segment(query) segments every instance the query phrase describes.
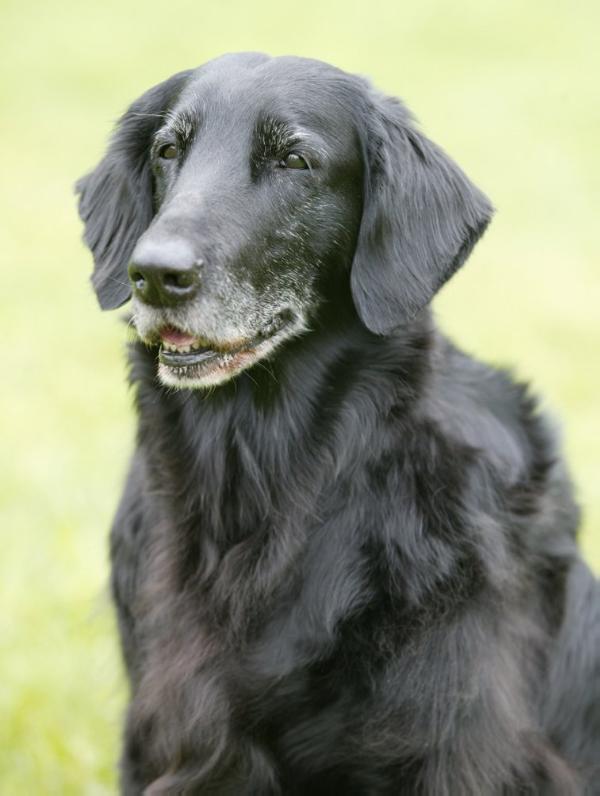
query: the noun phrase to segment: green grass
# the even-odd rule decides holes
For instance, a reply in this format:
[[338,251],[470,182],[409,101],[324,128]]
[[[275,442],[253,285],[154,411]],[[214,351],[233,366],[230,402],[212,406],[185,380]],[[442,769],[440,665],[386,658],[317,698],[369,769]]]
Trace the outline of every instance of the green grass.
[[589,561],[600,570],[600,453],[596,396],[600,390],[600,345],[597,217],[600,185],[600,106],[597,101],[599,5],[595,2],[419,2],[306,2],[295,5],[237,0],[60,2],[3,0],[0,4],[0,63],[2,71],[0,140],[2,196],[0,313],[3,321],[0,491],[2,547],[0,642],[0,792],[13,795],[113,793],[120,719],[125,696],[107,591],[106,534],[133,438],[133,418],[123,373],[123,328],[115,314],[100,314],[88,283],[91,260],[81,243],[71,183],[98,160],[114,117],[149,84],[225,51],[249,49],[314,56],[371,76],[379,86],[406,99],[430,133],[494,199],[498,216],[468,264],[436,302],[441,322],[465,348],[491,361],[514,365],[518,375],[529,378],[564,424],[565,444],[585,512],[581,543]]

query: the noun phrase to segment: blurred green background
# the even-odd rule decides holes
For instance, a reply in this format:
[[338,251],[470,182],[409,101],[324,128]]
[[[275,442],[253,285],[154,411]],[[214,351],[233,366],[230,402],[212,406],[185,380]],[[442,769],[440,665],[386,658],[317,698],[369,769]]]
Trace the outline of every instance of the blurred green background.
[[367,75],[388,92],[402,96],[421,120],[426,133],[448,150],[497,205],[497,217],[467,266],[443,292],[436,305],[442,324],[466,349],[490,361],[511,365],[532,383],[564,425],[565,444],[585,511],[581,542],[587,559],[600,571],[600,439],[596,399],[600,386],[600,277],[598,272],[600,175],[599,2],[485,2],[365,2],[310,0],[295,5],[237,0],[171,2],[1,0],[0,5],[0,118],[1,186],[0,255],[2,268],[1,315],[5,338],[0,396],[1,464],[0,794],[114,794],[115,762],[125,693],[107,590],[107,532],[132,444],[134,425],[123,360],[124,327],[116,314],[100,314],[88,282],[91,261],[82,244],[71,184],[98,160],[115,117],[142,91],[176,71],[228,51],[249,49],[312,56]]

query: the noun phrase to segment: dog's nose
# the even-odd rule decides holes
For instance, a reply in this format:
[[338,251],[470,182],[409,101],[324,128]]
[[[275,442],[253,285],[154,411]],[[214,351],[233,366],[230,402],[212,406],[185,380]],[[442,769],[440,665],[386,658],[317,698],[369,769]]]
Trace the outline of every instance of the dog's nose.
[[203,262],[194,253],[187,242],[179,238],[157,241],[142,238],[135,248],[128,270],[129,278],[133,287],[134,294],[145,303],[152,305],[171,306],[191,299],[197,294],[200,284],[200,270]]

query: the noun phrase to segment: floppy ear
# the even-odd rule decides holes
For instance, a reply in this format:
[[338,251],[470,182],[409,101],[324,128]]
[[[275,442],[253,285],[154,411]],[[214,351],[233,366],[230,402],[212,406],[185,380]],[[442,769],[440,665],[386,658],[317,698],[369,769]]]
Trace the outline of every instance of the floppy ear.
[[415,316],[463,263],[490,220],[493,211],[489,200],[439,148],[414,128],[410,115],[399,101],[377,96],[368,114],[363,145],[365,164],[365,189],[363,215],[351,273],[351,285],[354,302],[363,323],[374,333],[386,334]]
[[131,294],[127,271],[128,262],[136,242],[149,225],[154,214],[152,177],[149,156],[151,138],[163,122],[165,113],[176,99],[190,73],[187,70],[152,88],[135,101],[121,118],[112,137],[106,154],[95,170],[79,180],[76,185],[76,192],[79,196],[79,213],[85,225],[84,239],[94,256],[95,266],[92,277],[92,282],[102,309],[114,309],[126,302]]

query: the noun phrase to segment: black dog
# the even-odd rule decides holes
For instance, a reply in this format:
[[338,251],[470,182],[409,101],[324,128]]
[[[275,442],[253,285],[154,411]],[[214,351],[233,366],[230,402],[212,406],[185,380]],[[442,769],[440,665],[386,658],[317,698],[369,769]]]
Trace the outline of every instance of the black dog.
[[94,283],[102,308],[117,308],[133,296],[133,323],[141,339],[131,346],[131,372],[140,416],[137,449],[112,534],[113,587],[132,695],[122,757],[122,790],[127,794],[326,795],[429,794],[433,796],[600,793],[600,612],[598,586],[578,557],[574,539],[578,514],[553,432],[522,385],[459,352],[433,325],[427,303],[463,262],[490,220],[491,205],[447,156],[417,130],[403,104],[376,93],[365,81],[315,61],[242,53],[175,76],[142,96],[123,116],[103,162],[78,184],[85,237],[95,256]]

